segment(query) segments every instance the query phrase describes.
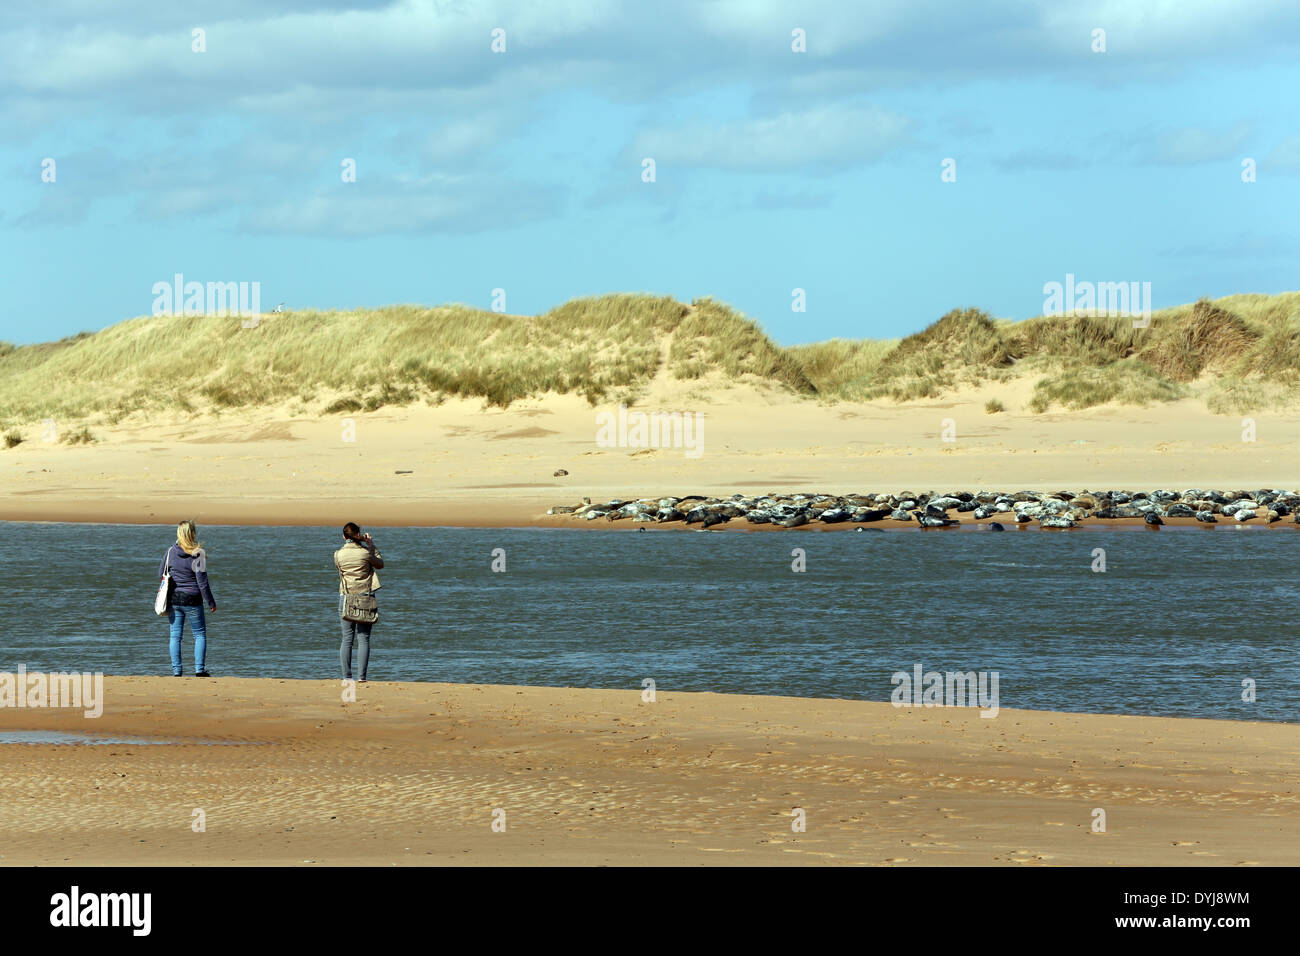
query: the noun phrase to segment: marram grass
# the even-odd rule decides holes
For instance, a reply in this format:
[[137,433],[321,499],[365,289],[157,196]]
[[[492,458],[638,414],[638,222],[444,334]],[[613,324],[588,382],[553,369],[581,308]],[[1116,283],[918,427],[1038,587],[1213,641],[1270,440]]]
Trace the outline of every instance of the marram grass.
[[0,342],[0,429],[42,420],[115,422],[132,413],[179,412],[191,415],[293,401],[296,413],[335,413],[467,397],[498,406],[549,393],[578,394],[592,402],[633,399],[655,376],[747,382],[826,402],[929,399],[964,386],[1033,376],[1032,412],[1110,403],[1144,404],[1197,395],[1215,412],[1233,413],[1292,403],[1300,393],[1300,292],[1273,295],[1239,295],[1155,312],[1149,328],[1135,329],[1127,317],[1041,317],[1018,322],[998,320],[975,308],[954,309],[923,330],[900,340],[835,340],[786,348],[772,341],[757,324],[723,303],[705,297],[687,305],[668,297],[625,294],[576,299],[537,316],[505,315],[458,305],[431,307],[407,305],[343,312],[298,311],[264,316],[257,328],[246,328],[238,317],[144,317],[51,343],[16,348]]

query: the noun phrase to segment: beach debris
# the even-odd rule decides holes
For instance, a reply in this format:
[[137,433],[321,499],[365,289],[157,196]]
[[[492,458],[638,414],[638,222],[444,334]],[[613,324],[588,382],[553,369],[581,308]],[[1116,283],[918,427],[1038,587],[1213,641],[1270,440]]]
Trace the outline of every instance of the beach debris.
[[399,475],[406,474],[413,474],[413,470],[396,470],[395,473]]
[[561,477],[566,476],[570,473],[566,470],[561,468],[554,471],[553,476],[556,477]]

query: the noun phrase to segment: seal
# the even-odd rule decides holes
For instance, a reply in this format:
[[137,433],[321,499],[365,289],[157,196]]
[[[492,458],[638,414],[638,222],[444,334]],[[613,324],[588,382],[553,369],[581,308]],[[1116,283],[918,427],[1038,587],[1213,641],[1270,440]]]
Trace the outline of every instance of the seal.
[[959,521],[940,516],[932,513],[927,513],[917,510],[912,513],[922,528],[942,528],[955,526],[960,524]]

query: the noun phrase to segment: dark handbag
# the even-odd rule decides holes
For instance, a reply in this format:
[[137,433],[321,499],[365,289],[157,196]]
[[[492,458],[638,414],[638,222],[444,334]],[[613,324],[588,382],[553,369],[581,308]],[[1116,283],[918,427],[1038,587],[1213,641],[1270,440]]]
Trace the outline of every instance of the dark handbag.
[[341,619],[349,622],[374,624],[379,616],[377,599],[373,593],[369,591],[349,593],[346,588],[346,582],[335,556],[336,568],[339,572],[341,584],[343,591],[343,601],[340,613]]

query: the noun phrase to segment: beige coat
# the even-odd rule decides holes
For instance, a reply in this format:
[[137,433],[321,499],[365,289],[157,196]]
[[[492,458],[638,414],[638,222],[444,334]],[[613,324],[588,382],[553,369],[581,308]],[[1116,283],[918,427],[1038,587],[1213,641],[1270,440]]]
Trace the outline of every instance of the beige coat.
[[382,556],[377,549],[369,550],[352,541],[348,541],[345,545],[334,553],[334,561],[341,572],[340,593],[344,593],[344,584],[348,593],[356,593],[367,590],[376,591],[380,588],[379,577],[375,569],[384,567]]

